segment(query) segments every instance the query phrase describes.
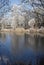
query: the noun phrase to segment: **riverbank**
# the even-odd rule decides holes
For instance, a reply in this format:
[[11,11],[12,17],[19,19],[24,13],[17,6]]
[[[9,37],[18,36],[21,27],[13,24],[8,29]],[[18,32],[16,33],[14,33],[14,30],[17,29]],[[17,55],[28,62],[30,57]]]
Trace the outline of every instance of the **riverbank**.
[[28,34],[33,33],[37,33],[44,34],[44,28],[39,28],[41,29],[35,28],[31,28],[27,29],[21,28],[16,28],[15,30],[11,29],[2,29],[0,32],[13,32],[17,34],[24,34],[24,33]]

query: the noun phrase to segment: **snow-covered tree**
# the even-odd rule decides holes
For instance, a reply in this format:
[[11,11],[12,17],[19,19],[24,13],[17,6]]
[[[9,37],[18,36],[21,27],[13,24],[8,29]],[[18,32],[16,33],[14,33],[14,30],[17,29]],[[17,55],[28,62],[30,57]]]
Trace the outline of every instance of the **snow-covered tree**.
[[[36,26],[38,26],[42,24],[40,23],[44,24],[44,0],[21,0],[22,4],[24,3],[27,7],[27,5],[31,7],[30,8],[32,9],[32,11],[35,15],[36,22]],[[42,18],[42,22],[41,20]]]

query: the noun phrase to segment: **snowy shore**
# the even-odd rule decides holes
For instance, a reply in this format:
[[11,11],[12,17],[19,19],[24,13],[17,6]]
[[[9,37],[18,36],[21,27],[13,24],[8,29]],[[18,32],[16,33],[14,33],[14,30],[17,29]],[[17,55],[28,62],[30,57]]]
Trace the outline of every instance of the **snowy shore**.
[[17,28],[15,29],[4,29],[0,30],[0,32],[11,32],[20,33],[18,34],[23,33],[28,33],[26,34],[33,33],[40,33],[44,34],[44,28],[36,29],[38,28],[31,28],[27,29],[21,28]]

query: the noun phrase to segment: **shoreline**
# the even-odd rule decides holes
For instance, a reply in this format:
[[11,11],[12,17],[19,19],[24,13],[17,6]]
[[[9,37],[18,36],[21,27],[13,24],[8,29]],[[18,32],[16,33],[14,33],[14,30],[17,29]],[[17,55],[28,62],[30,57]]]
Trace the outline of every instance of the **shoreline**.
[[40,29],[32,28],[27,29],[21,28],[16,28],[15,30],[13,29],[4,29],[0,30],[0,32],[13,32],[17,34],[18,32],[18,34],[22,33],[23,34],[24,33],[29,34],[32,33],[30,34],[35,33],[39,33],[44,35],[44,28],[42,29],[41,27]]

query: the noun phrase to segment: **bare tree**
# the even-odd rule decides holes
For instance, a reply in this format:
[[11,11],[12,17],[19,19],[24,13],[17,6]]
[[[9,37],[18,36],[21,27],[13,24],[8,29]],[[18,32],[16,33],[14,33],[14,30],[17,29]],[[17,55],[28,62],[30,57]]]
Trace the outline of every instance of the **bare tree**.
[[0,0],[0,21],[4,15],[9,9],[9,0]]
[[[26,5],[30,5],[31,7],[32,8],[33,8],[32,12],[35,14],[36,26],[42,25],[40,24],[42,23],[43,25],[44,22],[44,0],[22,0],[20,1]],[[42,21],[39,19],[43,19]]]

